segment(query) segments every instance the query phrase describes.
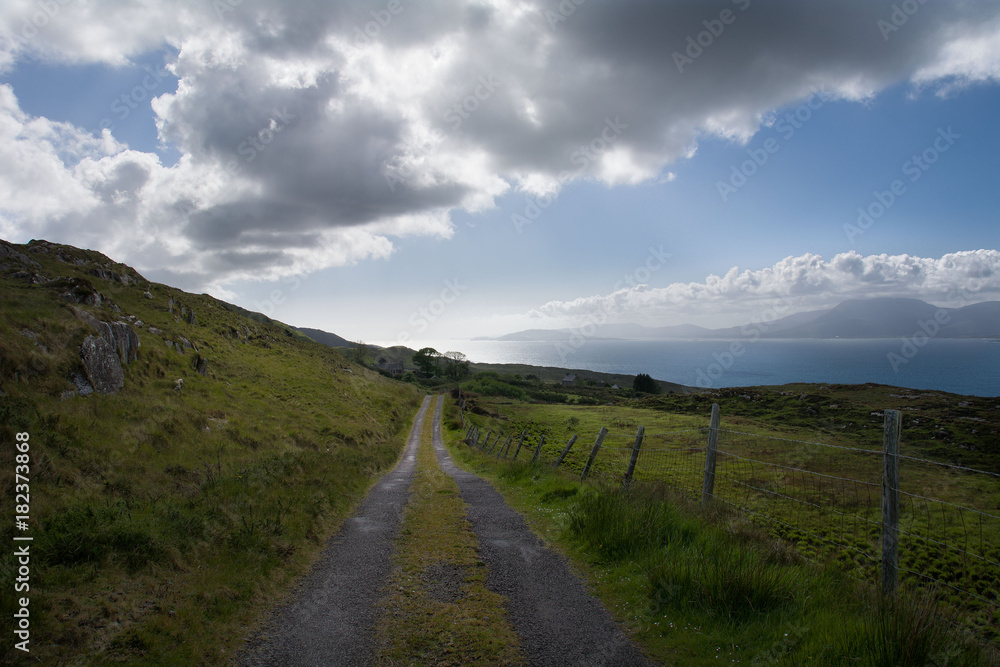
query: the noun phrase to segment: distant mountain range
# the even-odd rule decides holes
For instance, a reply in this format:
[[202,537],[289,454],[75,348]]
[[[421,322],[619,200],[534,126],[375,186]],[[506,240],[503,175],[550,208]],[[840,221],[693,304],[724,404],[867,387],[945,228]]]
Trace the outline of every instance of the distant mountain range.
[[[710,329],[688,324],[660,327],[648,327],[636,324],[608,324],[598,327],[594,338],[636,340],[711,338],[729,338],[820,339],[843,338],[857,339],[911,337],[920,332],[940,338],[1000,338],[1000,302],[995,301],[979,303],[958,308],[941,308],[918,299],[904,298],[874,298],[848,300],[831,309],[797,313],[771,322],[751,323],[737,327]],[[570,329],[530,329],[494,338],[479,338],[479,340],[558,342],[568,340],[573,333]]]

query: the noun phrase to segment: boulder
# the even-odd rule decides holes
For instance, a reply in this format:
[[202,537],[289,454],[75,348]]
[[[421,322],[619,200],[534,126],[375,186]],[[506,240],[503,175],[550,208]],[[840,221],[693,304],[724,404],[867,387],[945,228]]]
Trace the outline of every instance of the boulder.
[[124,371],[116,347],[103,336],[88,336],[81,345],[81,356],[85,372],[88,380],[95,390],[101,393],[116,393],[121,390],[124,385]]
[[115,347],[119,355],[120,360],[123,365],[127,365],[137,359],[140,342],[137,334],[131,326],[124,322],[118,322],[110,323],[102,322],[102,336]]

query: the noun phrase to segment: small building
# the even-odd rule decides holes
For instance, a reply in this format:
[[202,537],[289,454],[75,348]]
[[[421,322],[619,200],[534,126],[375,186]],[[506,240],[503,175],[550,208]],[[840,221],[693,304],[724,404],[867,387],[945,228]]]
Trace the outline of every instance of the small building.
[[568,374],[564,376],[561,382],[562,385],[566,387],[571,386],[574,384],[577,378],[575,374]]
[[620,389],[618,385],[617,384],[613,384],[611,387],[612,390],[618,390]]
[[384,365],[383,369],[393,377],[398,377],[403,375],[405,371],[403,363],[399,362],[392,362]]

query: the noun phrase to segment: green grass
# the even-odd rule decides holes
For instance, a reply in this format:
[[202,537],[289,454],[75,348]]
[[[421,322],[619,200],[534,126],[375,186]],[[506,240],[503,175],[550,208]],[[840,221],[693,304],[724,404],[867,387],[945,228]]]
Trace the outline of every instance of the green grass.
[[[24,430],[31,435],[32,655],[44,662],[79,664],[224,664],[298,577],[307,571],[324,544],[375,479],[396,461],[420,398],[418,391],[346,361],[336,351],[305,339],[281,323],[245,313],[206,295],[194,295],[143,281],[127,285],[89,275],[90,269],[110,263],[103,255],[54,245],[49,252],[30,255],[42,264],[42,275],[83,277],[117,306],[77,306],[108,322],[131,315],[141,321],[139,359],[127,367],[124,389],[119,394],[63,398],[79,365],[79,345],[90,332],[59,296],[59,283],[37,284],[0,275],[0,444],[0,498],[13,498],[13,435]],[[0,614],[14,611],[12,559],[1,559],[0,564]],[[188,338],[199,350],[181,353],[164,342]],[[0,538],[11,545],[13,517],[7,511]],[[205,377],[194,370],[196,353],[209,360]],[[181,317],[181,307],[195,311],[194,324]],[[86,263],[79,265],[58,260],[57,253]],[[3,648],[4,660],[15,658],[9,644]],[[186,380],[182,390],[173,389],[177,378]],[[128,268],[109,265],[119,274]]]
[[478,542],[466,517],[467,508],[461,497],[457,483],[439,468],[432,446],[433,406],[426,420],[417,456],[417,471],[395,546],[394,567],[383,604],[384,613],[376,630],[377,654],[374,661],[375,665],[433,665],[461,667],[465,665],[509,665],[524,664],[517,636],[506,617],[506,598],[486,588],[487,569],[479,554]]
[[[963,403],[971,410],[983,401],[945,395],[926,396],[887,387],[809,388],[815,395],[801,390],[792,393],[787,388],[728,390],[713,395],[724,406],[714,493],[717,499],[761,519],[761,526],[819,563],[834,560],[843,572],[873,582],[878,578],[882,460],[881,444],[820,420],[807,429],[789,411],[842,408],[871,415],[879,404],[863,405],[861,394],[873,401],[918,402],[922,413],[918,423],[946,423],[954,404]],[[1000,579],[995,572],[1000,558],[1000,521],[994,518],[1000,505],[1000,483],[995,476],[959,470],[905,458],[901,463],[900,556],[903,584],[928,589],[985,637],[1000,640]],[[620,481],[628,467],[635,430],[642,424],[646,432],[634,479],[669,486],[693,500],[700,500],[707,434],[696,429],[708,426],[707,398],[688,395],[595,407],[528,404],[506,399],[480,397],[474,400],[481,414],[470,415],[482,428],[527,434],[529,453],[542,433],[547,439],[540,459],[554,462],[569,432],[581,434],[564,467],[577,472],[582,468],[597,430],[603,425],[610,429],[591,475],[609,481]],[[917,432],[904,433],[902,454],[918,458],[932,456]],[[983,431],[976,450],[985,456],[995,445],[988,422],[976,422]],[[667,412],[661,401],[670,401],[682,414]],[[688,407],[700,404],[707,412],[699,416]],[[875,416],[875,430],[881,438],[881,416]],[[902,392],[917,398],[892,398],[892,392]],[[876,450],[875,455],[843,448]],[[532,456],[522,450],[521,460]]]
[[[965,631],[969,620],[940,606],[931,595],[905,585],[898,600],[886,601],[837,565],[811,562],[802,555],[802,545],[779,538],[764,525],[756,525],[718,502],[710,512],[693,504],[690,496],[661,485],[636,483],[624,494],[611,477],[581,484],[577,475],[543,465],[501,462],[457,442],[463,434],[454,431],[451,439],[455,459],[491,479],[512,505],[523,511],[538,534],[567,553],[607,605],[653,658],[667,664],[707,664],[721,660],[756,664],[971,665],[996,663]],[[557,424],[567,416],[563,406],[516,406],[505,401],[494,405],[507,416],[523,410],[548,417],[548,424]],[[659,417],[625,410],[618,413],[620,420],[639,419]],[[582,428],[588,418],[583,412],[577,414]]]

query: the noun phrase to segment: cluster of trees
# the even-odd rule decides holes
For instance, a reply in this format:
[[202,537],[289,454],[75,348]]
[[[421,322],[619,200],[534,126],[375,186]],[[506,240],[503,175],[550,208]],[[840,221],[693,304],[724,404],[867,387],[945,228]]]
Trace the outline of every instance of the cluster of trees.
[[443,354],[430,347],[424,347],[417,351],[412,358],[413,363],[418,367],[423,375],[430,377],[437,375],[446,377],[450,379],[459,380],[463,379],[471,374],[470,363],[462,352],[450,351]]
[[633,379],[633,389],[637,392],[641,392],[655,394],[659,394],[662,389],[658,382],[649,375],[644,373],[640,373]]

